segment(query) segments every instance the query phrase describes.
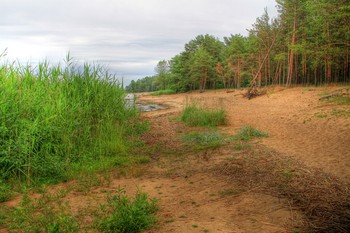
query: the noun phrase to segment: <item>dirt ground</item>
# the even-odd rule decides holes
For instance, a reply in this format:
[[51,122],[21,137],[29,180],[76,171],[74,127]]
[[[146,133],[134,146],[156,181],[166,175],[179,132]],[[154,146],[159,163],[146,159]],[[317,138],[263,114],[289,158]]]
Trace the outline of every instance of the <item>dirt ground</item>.
[[148,95],[145,95],[140,98],[141,101],[159,103],[169,106],[169,109],[155,112],[145,113],[145,115],[155,117],[170,113],[175,113],[181,111],[186,103],[193,101],[204,103],[205,106],[221,107],[225,109],[228,114],[228,125],[220,129],[229,134],[233,134],[240,128],[245,125],[251,125],[269,133],[271,136],[263,140],[263,144],[274,149],[283,154],[294,157],[296,159],[305,162],[308,166],[320,168],[325,171],[350,181],[350,116],[332,116],[332,111],[341,110],[350,110],[349,106],[338,106],[335,104],[322,102],[318,99],[325,93],[330,93],[341,88],[339,87],[305,88],[296,88],[286,89],[282,87],[277,87],[270,90],[269,94],[249,100],[240,95],[245,91],[237,91],[229,93],[225,91],[209,91],[205,93],[195,93],[156,97]]
[[[338,89],[341,87],[309,88],[297,88],[285,89],[281,87],[276,87],[269,90],[269,94],[249,100],[242,97],[242,91],[227,92],[223,90],[162,96],[151,96],[143,93],[140,102],[157,103],[166,106],[164,110],[142,113],[142,118],[151,121],[151,130],[145,135],[144,140],[152,149],[143,152],[153,159],[151,163],[128,168],[121,177],[119,169],[108,175],[108,182],[102,182],[87,190],[73,188],[78,184],[74,181],[54,188],[51,192],[55,192],[61,188],[70,190],[64,199],[74,215],[82,216],[84,224],[89,225],[92,221],[88,212],[104,200],[107,192],[113,192],[119,187],[124,188],[130,196],[140,189],[159,201],[158,222],[155,228],[149,229],[147,233],[166,232],[184,233],[189,232],[265,233],[301,232],[297,229],[305,229],[308,225],[303,212],[293,206],[287,198],[274,194],[268,190],[261,193],[261,187],[243,186],[217,171],[225,168],[222,165],[251,152],[233,150],[230,146],[212,150],[196,152],[185,148],[178,136],[192,130],[175,120],[186,104],[195,102],[208,108],[224,108],[228,115],[228,124],[218,129],[228,135],[233,135],[243,126],[250,125],[269,133],[269,137],[252,142],[282,156],[290,157],[302,163],[307,167],[320,169],[348,183],[350,176],[350,115],[336,115],[331,112],[342,110],[350,111],[349,106],[342,106],[331,103],[319,101],[320,96]],[[19,198],[4,204],[8,206],[18,206]],[[0,230],[0,232],[8,232],[7,228]]]
[[[299,88],[285,89],[280,86],[269,90],[269,94],[250,100],[242,96],[243,91],[225,92],[227,91],[209,91],[205,93],[190,93],[156,97],[144,94],[140,99],[141,102],[156,103],[168,106],[166,110],[144,113],[144,117],[165,127],[157,127],[159,133],[163,128],[168,128],[167,135],[175,134],[174,129],[169,129],[164,120],[177,116],[186,104],[195,102],[208,108],[224,108],[228,114],[228,125],[220,128],[222,132],[232,135],[245,125],[250,125],[269,133],[270,137],[263,139],[260,143],[282,155],[288,156],[304,164],[308,167],[319,169],[336,176],[345,182],[350,181],[350,119],[349,115],[341,116],[333,116],[331,111],[350,110],[349,106],[343,106],[322,102],[318,99],[323,95],[336,91],[340,87],[310,88]],[[161,180],[162,192],[165,197],[161,198],[164,208],[161,212],[163,219],[169,218],[175,220],[161,225],[159,229],[150,232],[290,232],[295,228],[303,226],[303,218],[302,213],[293,210],[286,200],[270,195],[251,192],[218,198],[217,194],[226,190],[234,190],[240,187],[232,187],[231,183],[219,178],[215,178],[208,172],[196,172],[195,176],[188,179]],[[216,159],[229,156],[222,151],[214,151]],[[211,159],[211,164],[206,166],[210,168],[213,163]],[[171,145],[171,140],[166,143]],[[184,204],[179,205],[183,200]]]

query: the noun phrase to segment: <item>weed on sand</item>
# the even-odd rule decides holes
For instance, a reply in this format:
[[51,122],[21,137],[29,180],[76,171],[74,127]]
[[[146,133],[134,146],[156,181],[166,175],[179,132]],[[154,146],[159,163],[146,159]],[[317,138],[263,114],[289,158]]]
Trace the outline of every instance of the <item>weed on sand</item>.
[[223,135],[216,131],[201,131],[197,132],[191,132],[182,136],[181,139],[186,142],[190,144],[195,146],[195,148],[199,149],[203,149],[216,148],[223,144],[225,142],[225,138]]
[[231,138],[234,140],[248,141],[253,139],[256,138],[261,138],[268,137],[269,135],[269,134],[253,127],[248,125],[249,126],[245,126],[239,130],[239,132],[234,136]]
[[156,222],[155,213],[158,209],[156,199],[150,199],[146,193],[138,192],[133,200],[126,196],[125,190],[119,188],[116,195],[108,199],[108,201],[106,205],[101,206],[100,219],[96,221],[96,225],[98,229],[102,232],[108,232],[133,233],[137,233],[149,228]]
[[340,105],[350,105],[350,97],[346,96],[336,96],[329,99],[330,102],[333,102]]
[[5,216],[2,224],[3,224],[8,228],[12,230],[19,230],[22,232],[77,232],[80,228],[76,218],[69,212],[69,207],[60,201],[60,198],[66,194],[63,192],[56,195],[47,194],[38,199],[30,198],[27,194],[23,195],[22,200],[17,207],[7,209],[1,213]]
[[181,116],[181,120],[185,123],[190,126],[214,127],[227,124],[226,123],[226,113],[223,109],[213,110],[207,110],[194,104],[189,104],[191,105],[186,106],[183,111]]

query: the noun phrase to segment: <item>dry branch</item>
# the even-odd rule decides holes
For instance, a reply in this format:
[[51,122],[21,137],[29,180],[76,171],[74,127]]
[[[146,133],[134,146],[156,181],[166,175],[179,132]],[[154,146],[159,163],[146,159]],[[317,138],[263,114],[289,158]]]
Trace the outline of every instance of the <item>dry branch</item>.
[[342,96],[342,94],[338,93],[334,94],[333,94],[321,97],[320,99],[319,97],[319,100],[328,99],[333,97]]

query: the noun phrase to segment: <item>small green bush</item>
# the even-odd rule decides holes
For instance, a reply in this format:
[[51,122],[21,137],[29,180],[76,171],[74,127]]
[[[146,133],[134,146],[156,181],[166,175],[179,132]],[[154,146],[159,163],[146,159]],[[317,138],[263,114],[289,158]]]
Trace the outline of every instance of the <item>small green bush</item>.
[[161,90],[151,93],[152,96],[167,95],[176,94],[176,91],[175,91],[171,89],[166,89],[168,90]]
[[150,228],[156,221],[155,213],[158,209],[156,204],[157,200],[155,199],[150,199],[146,193],[138,192],[133,200],[131,200],[127,197],[124,189],[119,189],[117,194],[113,198],[109,198],[106,206],[102,206],[101,210],[105,217],[97,221],[97,227],[101,232],[122,233],[136,233],[141,232],[146,229]]
[[187,106],[186,106],[182,113],[181,120],[182,121],[191,126],[198,126],[213,127],[226,124],[226,113],[223,109],[217,110],[206,110],[202,108],[195,105],[189,105]]
[[241,129],[240,130],[233,138],[233,139],[238,140],[247,141],[251,140],[255,138],[260,138],[267,137],[270,135],[267,133],[263,132],[258,129],[256,129],[251,126],[246,126]]

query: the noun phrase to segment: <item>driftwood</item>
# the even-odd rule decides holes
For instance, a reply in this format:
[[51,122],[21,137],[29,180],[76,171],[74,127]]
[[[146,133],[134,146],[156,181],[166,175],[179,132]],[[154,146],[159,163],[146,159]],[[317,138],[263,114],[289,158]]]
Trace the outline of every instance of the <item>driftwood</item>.
[[331,94],[320,97],[319,100],[322,100],[331,98],[340,96],[349,97],[350,97],[349,92],[350,88],[341,88],[336,90],[335,90],[331,92]]
[[254,88],[252,89],[247,92],[243,94],[242,95],[247,98],[250,99],[254,98],[255,97],[265,95],[267,93],[266,89],[260,89],[260,90],[256,88]]

